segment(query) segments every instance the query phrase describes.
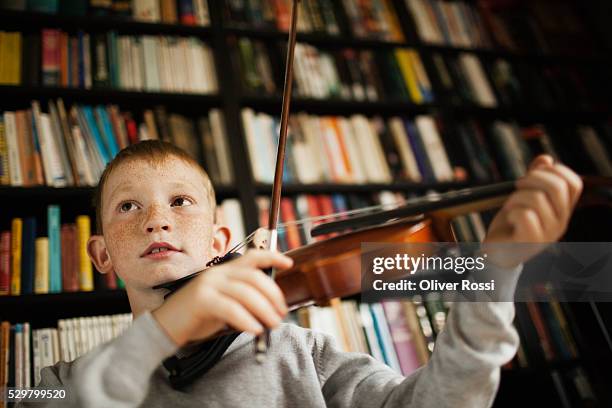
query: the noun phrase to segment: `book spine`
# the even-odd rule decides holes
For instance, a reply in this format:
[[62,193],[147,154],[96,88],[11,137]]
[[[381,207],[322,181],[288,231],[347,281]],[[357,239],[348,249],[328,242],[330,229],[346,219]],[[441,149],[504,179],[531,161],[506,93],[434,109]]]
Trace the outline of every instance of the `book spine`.
[[177,0],[178,4],[179,18],[181,23],[185,25],[196,25],[196,18],[194,10],[194,6],[192,0]]
[[[11,231],[2,231],[0,234],[0,296],[10,294],[11,266]],[[0,371],[4,368],[0,363]]]
[[35,266],[34,293],[39,294],[44,294],[49,293],[49,239],[46,237],[41,237],[36,239],[35,244]]
[[26,217],[23,222],[22,242],[21,275],[21,294],[32,294],[34,285],[35,249],[36,227],[36,219],[33,217]]
[[21,267],[22,245],[23,219],[19,218],[15,218],[12,220],[11,235],[11,291],[10,289],[11,295],[21,295]]
[[56,205],[51,205],[47,207],[47,229],[49,241],[49,293],[58,293],[62,291],[61,268],[61,250],[60,227],[60,207]]
[[78,216],[76,221],[77,227],[78,254],[79,266],[79,286],[82,291],[91,291],[94,289],[93,280],[93,271],[92,266],[87,254],[87,243],[91,233],[91,222],[89,216]]
[[2,116],[0,116],[0,185],[10,185],[9,162],[8,150],[5,130],[4,121]]
[[18,137],[17,133],[15,112],[4,112],[4,122],[8,155],[8,159],[10,182],[11,186],[23,186],[23,177],[20,162]]
[[59,43],[60,31],[55,29],[42,29],[42,84],[45,86],[58,86],[60,83],[60,54]]

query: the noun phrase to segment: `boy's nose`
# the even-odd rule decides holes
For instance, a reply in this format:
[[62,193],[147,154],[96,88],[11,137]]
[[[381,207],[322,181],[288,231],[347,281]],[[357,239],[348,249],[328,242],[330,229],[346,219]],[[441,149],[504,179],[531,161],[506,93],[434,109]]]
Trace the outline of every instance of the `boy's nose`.
[[152,209],[149,214],[144,224],[146,232],[149,233],[162,231],[170,231],[171,227],[171,224],[168,218],[160,211],[156,209]]

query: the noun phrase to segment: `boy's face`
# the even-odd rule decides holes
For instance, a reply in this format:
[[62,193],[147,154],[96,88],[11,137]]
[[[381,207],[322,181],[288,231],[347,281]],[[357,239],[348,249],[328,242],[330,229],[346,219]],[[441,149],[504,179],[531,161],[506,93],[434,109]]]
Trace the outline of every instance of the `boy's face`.
[[106,249],[107,259],[104,250],[100,251],[100,245],[90,245],[90,253],[98,269],[104,273],[114,270],[125,282],[127,286],[136,289],[145,289],[161,283],[173,280],[203,269],[211,256],[225,250],[224,243],[215,242],[213,221],[214,215],[206,191],[202,174],[191,165],[175,157],[169,157],[160,165],[154,166],[143,160],[134,160],[123,163],[112,172],[104,188],[101,212],[104,237],[96,237]]

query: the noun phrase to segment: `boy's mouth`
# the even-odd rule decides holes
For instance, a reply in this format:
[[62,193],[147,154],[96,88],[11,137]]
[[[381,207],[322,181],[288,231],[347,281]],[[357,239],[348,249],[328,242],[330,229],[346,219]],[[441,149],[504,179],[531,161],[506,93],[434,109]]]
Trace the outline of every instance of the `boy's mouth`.
[[141,255],[141,257],[144,257],[158,259],[165,258],[177,252],[182,252],[170,244],[166,242],[155,242],[150,245]]

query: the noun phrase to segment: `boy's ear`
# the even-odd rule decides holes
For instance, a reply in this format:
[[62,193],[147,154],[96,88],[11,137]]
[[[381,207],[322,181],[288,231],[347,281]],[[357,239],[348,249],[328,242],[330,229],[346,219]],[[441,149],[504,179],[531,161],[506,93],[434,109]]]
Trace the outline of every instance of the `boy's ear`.
[[228,251],[231,237],[231,233],[228,227],[220,225],[215,225],[212,240],[212,257],[217,256],[223,256]]
[[113,267],[112,262],[108,253],[106,246],[105,241],[102,235],[92,235],[89,239],[87,245],[87,252],[90,259],[94,264],[97,270],[102,273],[105,274],[113,271]]

